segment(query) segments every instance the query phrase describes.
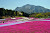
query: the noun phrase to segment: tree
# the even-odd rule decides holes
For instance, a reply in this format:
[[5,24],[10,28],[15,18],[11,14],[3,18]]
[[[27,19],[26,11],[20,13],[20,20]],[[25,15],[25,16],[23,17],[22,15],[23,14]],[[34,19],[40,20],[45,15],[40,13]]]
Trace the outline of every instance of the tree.
[[5,9],[4,8],[0,8],[0,16],[4,16],[5,14]]
[[22,11],[21,13],[23,13],[23,16],[28,17],[29,17],[29,14],[26,13]]

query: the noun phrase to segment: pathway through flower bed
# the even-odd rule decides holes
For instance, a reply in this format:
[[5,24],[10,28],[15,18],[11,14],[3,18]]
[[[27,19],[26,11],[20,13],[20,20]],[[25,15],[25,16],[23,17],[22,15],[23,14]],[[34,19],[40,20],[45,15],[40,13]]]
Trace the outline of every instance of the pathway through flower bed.
[[7,26],[0,27],[0,33],[50,33],[50,21],[30,21],[32,22],[27,22],[19,24],[18,24]]

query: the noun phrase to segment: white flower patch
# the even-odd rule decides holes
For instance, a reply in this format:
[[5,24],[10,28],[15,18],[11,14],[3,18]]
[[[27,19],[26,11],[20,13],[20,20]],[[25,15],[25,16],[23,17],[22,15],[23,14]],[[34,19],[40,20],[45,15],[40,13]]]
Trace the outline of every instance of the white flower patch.
[[17,19],[15,18],[10,18],[13,19]]

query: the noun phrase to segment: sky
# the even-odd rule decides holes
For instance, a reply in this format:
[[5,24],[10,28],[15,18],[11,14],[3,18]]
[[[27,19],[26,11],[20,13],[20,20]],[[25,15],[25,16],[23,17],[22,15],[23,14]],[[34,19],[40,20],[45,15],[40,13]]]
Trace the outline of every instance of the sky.
[[13,10],[17,7],[22,7],[24,5],[29,4],[37,6],[40,6],[50,9],[50,0],[0,0],[0,8],[11,9]]

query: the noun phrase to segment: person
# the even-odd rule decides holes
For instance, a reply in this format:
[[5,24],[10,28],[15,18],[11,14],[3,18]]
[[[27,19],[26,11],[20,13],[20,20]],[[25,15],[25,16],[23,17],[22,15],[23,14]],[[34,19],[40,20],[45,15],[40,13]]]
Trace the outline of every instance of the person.
[[4,23],[4,22],[3,21],[3,23]]

